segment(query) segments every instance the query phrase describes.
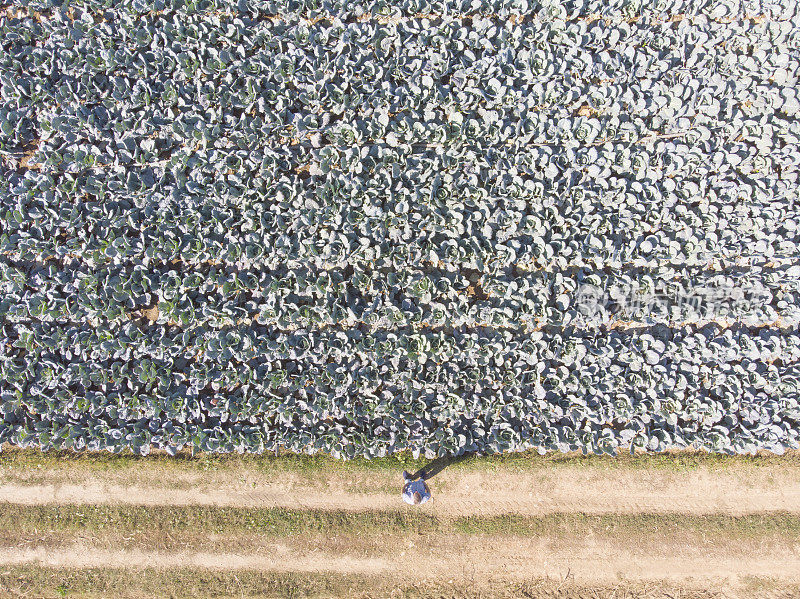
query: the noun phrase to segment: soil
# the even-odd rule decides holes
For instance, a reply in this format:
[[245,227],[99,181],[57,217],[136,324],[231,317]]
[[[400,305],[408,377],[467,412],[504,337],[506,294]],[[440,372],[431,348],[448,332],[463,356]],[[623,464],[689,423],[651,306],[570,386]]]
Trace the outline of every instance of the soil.
[[395,555],[378,557],[360,557],[321,550],[301,555],[292,552],[289,547],[276,546],[273,555],[188,552],[173,553],[97,550],[87,544],[76,544],[61,550],[39,549],[0,549],[0,563],[7,565],[33,562],[50,567],[135,567],[168,568],[183,567],[310,572],[329,572],[370,575],[391,573],[399,570],[416,578],[459,577],[469,574],[483,578],[497,576],[519,580],[541,577],[562,578],[568,573],[585,583],[606,584],[626,580],[677,581],[705,585],[710,581],[737,583],[744,576],[762,576],[800,582],[800,555],[777,556],[753,560],[734,556],[702,559],[702,555],[643,556],[614,549],[613,555],[605,546],[596,546],[589,556],[583,544],[576,548],[552,548],[541,542],[531,541],[510,546],[489,541],[479,547],[463,548],[455,555],[426,546],[412,547]]
[[[35,467],[0,461],[0,502],[21,505],[135,504],[139,505],[267,507],[361,512],[369,510],[400,511],[415,510],[446,520],[472,516],[478,518],[510,514],[535,517],[550,514],[640,514],[675,515],[671,525],[657,531],[636,528],[610,530],[601,525],[524,535],[509,527],[498,532],[432,534],[411,530],[380,535],[334,531],[274,536],[268,534],[165,531],[170,544],[152,543],[153,532],[120,540],[121,531],[69,529],[36,533],[14,531],[14,526],[0,527],[0,566],[8,568],[36,565],[59,569],[107,568],[186,568],[371,577],[387,581],[414,579],[437,585],[486,581],[519,584],[533,580],[557,581],[559,585],[649,585],[666,598],[674,585],[712,596],[747,597],[754,580],[781,589],[800,584],[800,539],[781,527],[746,529],[730,536],[693,531],[682,524],[704,515],[800,514],[800,461],[769,465],[731,461],[731,465],[654,468],[620,466],[603,462],[531,468],[487,465],[477,468],[446,468],[429,480],[434,500],[416,508],[401,502],[401,473],[354,467],[312,471],[282,467],[268,468],[242,464],[204,470],[178,462],[138,461],[121,467],[104,469],[75,462],[55,460]],[[594,597],[619,596],[610,591],[590,595]]]
[[[553,513],[576,512],[593,514],[618,513],[746,514],[780,511],[800,514],[800,467],[784,466],[779,469],[742,467],[728,470],[697,468],[687,472],[563,467],[529,472],[499,471],[480,472],[444,471],[430,480],[434,499],[420,508],[442,517],[503,515],[510,513],[531,516]],[[401,478],[373,472],[338,472],[314,475],[280,472],[272,476],[245,468],[221,472],[171,472],[137,467],[129,470],[113,472],[84,472],[65,470],[9,472],[0,468],[0,501],[24,504],[61,503],[91,504],[119,502],[146,505],[210,505],[244,507],[278,507],[361,511],[403,509],[400,499]]]

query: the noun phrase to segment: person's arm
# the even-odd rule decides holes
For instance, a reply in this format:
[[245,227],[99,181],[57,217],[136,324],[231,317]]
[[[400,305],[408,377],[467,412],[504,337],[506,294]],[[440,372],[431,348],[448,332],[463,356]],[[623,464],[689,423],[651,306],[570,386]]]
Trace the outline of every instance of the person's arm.
[[425,488],[425,492],[422,494],[422,498],[420,503],[423,504],[429,501],[432,501],[433,498],[429,488],[428,488],[426,484]]
[[426,493],[429,495],[431,495],[430,489],[427,484],[427,482],[423,480],[422,482]]

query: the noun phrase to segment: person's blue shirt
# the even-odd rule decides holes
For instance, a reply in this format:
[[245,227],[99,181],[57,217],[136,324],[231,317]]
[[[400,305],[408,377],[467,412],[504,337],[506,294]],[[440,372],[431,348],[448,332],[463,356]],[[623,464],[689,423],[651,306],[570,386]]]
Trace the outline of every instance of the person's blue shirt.
[[420,505],[432,499],[430,490],[423,476],[416,480],[412,480],[408,472],[404,471],[403,476],[406,483],[403,488],[402,497],[405,502],[412,505]]

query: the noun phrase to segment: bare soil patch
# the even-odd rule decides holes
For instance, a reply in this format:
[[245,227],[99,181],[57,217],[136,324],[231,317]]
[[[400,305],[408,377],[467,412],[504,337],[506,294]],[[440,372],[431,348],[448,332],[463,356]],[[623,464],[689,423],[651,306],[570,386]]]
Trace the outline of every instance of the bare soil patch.
[[[399,588],[409,580],[466,589],[472,581],[502,583],[504,591],[537,580],[566,585],[580,597],[619,597],[615,592],[585,595],[581,589],[651,588],[667,594],[638,596],[706,597],[790,596],[784,589],[800,584],[800,544],[795,526],[775,525],[779,511],[795,519],[800,512],[800,464],[795,460],[721,463],[699,460],[686,467],[639,467],[636,463],[569,460],[536,467],[512,460],[443,469],[430,480],[434,501],[415,509],[400,501],[401,469],[335,465],[328,468],[292,467],[278,461],[202,462],[156,459],[92,464],[79,460],[45,461],[33,467],[24,460],[0,460],[0,501],[12,506],[52,506],[62,517],[82,506],[158,506],[256,508],[287,508],[325,513],[339,511],[350,516],[372,512],[421,514],[447,525],[350,527],[327,524],[280,532],[236,526],[218,530],[139,523],[148,520],[140,515],[107,526],[35,524],[15,530],[13,522],[0,526],[0,572],[31,568],[41,572],[108,571],[123,569],[164,573],[181,569],[230,575],[353,577],[380,581],[381,589]],[[747,527],[711,529],[697,524],[704,518],[752,515],[752,531]],[[557,518],[561,513],[566,523],[533,528],[518,518]],[[536,591],[530,597],[563,596]],[[628,524],[614,524],[616,517],[628,518]]]
[[455,579],[500,580],[516,582],[540,578],[556,580],[570,579],[581,584],[611,585],[623,582],[677,584],[697,589],[714,588],[736,590],[745,587],[751,578],[766,578],[786,584],[800,584],[800,553],[788,550],[766,555],[748,555],[718,551],[708,554],[699,546],[686,547],[666,546],[662,553],[646,554],[634,549],[625,551],[617,544],[598,539],[585,539],[575,543],[565,542],[554,544],[551,539],[484,539],[471,545],[463,545],[463,539],[405,539],[406,546],[401,549],[392,538],[386,551],[369,553],[346,551],[337,543],[334,551],[329,551],[323,543],[313,548],[302,548],[293,543],[274,543],[265,551],[250,552],[245,548],[235,553],[187,550],[166,552],[137,549],[119,550],[99,548],[84,540],[60,548],[46,547],[0,548],[0,562],[3,566],[36,565],[51,568],[147,568],[164,569],[179,568],[358,575],[397,578],[399,574],[418,580],[451,580]]
[[[800,513],[800,468],[720,470],[700,468],[684,473],[660,470],[632,472],[624,469],[605,470],[563,467],[557,469],[532,472],[495,472],[443,471],[430,481],[434,500],[421,508],[442,516],[495,515],[509,513],[533,515],[561,512],[607,513],[622,512],[725,513],[734,515],[773,511]],[[34,484],[25,484],[25,476],[5,477],[0,482],[0,501],[25,504],[58,503],[129,503],[147,505],[208,505],[254,507],[287,507],[357,511],[407,509],[399,497],[403,479],[387,473],[365,472],[341,472],[321,473],[313,478],[289,472],[270,474],[245,469],[216,472],[172,472],[166,477],[163,472],[137,468],[130,471],[76,473],[69,471],[36,471],[29,475]]]

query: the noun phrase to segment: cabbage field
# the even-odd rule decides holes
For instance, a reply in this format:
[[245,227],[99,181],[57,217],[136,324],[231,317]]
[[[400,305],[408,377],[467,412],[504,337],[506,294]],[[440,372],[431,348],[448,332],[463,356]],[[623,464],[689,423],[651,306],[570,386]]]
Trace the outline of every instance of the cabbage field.
[[352,2],[345,0],[32,0],[2,5],[0,36],[0,443],[46,448],[239,452],[287,451],[373,457],[407,450],[429,456],[524,450],[606,452],[695,447],[717,452],[781,451],[800,446],[800,146],[800,15],[795,0],[415,0]]

